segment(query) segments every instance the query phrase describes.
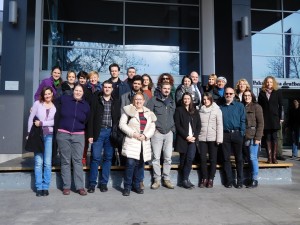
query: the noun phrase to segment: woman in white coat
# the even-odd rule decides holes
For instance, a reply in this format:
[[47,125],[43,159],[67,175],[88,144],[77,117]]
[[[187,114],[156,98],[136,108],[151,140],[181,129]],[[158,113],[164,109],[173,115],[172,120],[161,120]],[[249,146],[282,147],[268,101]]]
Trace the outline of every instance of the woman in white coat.
[[[201,178],[202,176],[201,182],[199,186],[201,188],[207,187],[208,188],[213,188],[213,182],[216,170],[217,155],[218,145],[223,142],[223,127],[222,112],[217,104],[213,102],[213,98],[211,93],[206,92],[203,96],[203,105],[200,110],[201,126],[199,137],[199,143],[201,163]],[[210,168],[210,172],[208,176],[207,161],[207,152],[209,155]]]
[[154,113],[147,108],[143,106],[145,101],[143,93],[137,93],[133,99],[133,103],[124,107],[123,108],[124,112],[121,117],[119,124],[119,128],[126,134],[122,148],[122,155],[126,157],[126,165],[124,181],[124,187],[123,196],[129,196],[133,184],[134,190],[139,194],[143,194],[143,191],[140,186],[140,182],[142,181],[144,172],[144,162],[151,160],[151,147],[150,138],[154,135],[155,129],[155,122],[157,118]]

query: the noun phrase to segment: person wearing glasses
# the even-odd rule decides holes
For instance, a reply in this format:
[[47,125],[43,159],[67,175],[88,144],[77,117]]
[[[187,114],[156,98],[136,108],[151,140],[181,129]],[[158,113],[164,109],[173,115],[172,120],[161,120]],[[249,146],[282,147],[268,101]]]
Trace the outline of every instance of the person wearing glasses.
[[251,181],[247,187],[250,188],[254,188],[258,186],[258,173],[259,169],[258,162],[258,152],[261,141],[263,134],[264,121],[262,109],[260,105],[256,103],[256,98],[252,91],[246,90],[243,94],[243,101],[242,101],[245,106],[246,114],[246,123],[245,142],[245,146],[250,156],[250,160],[249,160],[251,167]]
[[154,92],[154,96],[159,96],[161,91],[161,87],[162,83],[169,83],[171,86],[171,91],[170,95],[175,101],[175,97],[176,89],[174,85],[174,79],[171,74],[167,73],[164,73],[160,75],[158,79],[157,86]]
[[243,137],[245,133],[245,124],[246,118],[244,105],[240,102],[234,101],[234,89],[229,87],[225,89],[225,103],[220,106],[222,112],[223,118],[223,140],[222,149],[224,161],[223,164],[226,179],[225,186],[227,188],[231,188],[233,185],[233,177],[230,158],[232,152],[234,153],[236,166],[237,170],[237,179],[235,187],[239,189],[243,187],[243,162],[242,153]]
[[151,160],[151,146],[150,139],[154,134],[155,130],[155,126],[156,116],[148,108],[144,107],[145,100],[143,92],[138,92],[133,96],[132,103],[128,105],[124,106],[122,115],[119,124],[120,129],[126,134],[122,148],[122,154],[126,159],[126,164],[124,180],[124,187],[123,196],[129,196],[133,185],[133,191],[139,194],[145,193],[141,185],[144,175],[144,162]]

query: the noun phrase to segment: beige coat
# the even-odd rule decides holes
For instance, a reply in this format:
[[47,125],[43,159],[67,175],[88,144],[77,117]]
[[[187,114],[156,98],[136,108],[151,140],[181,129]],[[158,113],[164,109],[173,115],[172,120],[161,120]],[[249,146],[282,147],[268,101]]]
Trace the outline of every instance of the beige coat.
[[205,141],[203,142],[210,141],[215,141],[219,143],[223,143],[223,125],[222,112],[217,104],[213,102],[211,106],[207,108],[207,107],[203,105],[199,111],[201,120],[201,128],[199,136],[199,141]]
[[[143,134],[146,136],[146,140],[142,142],[132,137],[134,133],[140,133],[140,123],[139,114],[134,106],[131,104],[123,107],[124,112],[121,117],[119,124],[119,127],[126,135],[122,148],[122,155],[126,156],[126,157],[135,159],[140,160],[141,145],[143,145],[143,157],[145,162],[151,160],[151,147],[150,138],[154,135],[155,129],[155,122],[157,119],[154,113],[147,108],[143,107],[145,117],[147,121]],[[129,118],[129,123],[128,121]]]

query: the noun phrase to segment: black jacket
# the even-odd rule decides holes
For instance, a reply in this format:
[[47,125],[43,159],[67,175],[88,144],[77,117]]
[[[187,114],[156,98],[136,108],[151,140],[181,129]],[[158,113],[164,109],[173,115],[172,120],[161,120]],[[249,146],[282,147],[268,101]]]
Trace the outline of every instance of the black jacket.
[[178,152],[182,153],[186,153],[188,148],[188,143],[186,140],[187,136],[188,138],[189,130],[189,123],[191,123],[192,131],[193,131],[193,135],[196,139],[195,143],[198,149],[198,136],[200,132],[200,125],[201,127],[200,119],[200,115],[198,111],[197,110],[193,113],[195,114],[190,114],[183,106],[179,106],[181,107],[176,108],[174,119],[175,119],[176,133],[176,139],[175,150]]
[[266,95],[266,92],[262,91],[260,91],[258,99],[258,102],[261,106],[263,110],[264,122],[264,129],[272,129],[279,130],[280,128],[280,120],[284,117],[282,109],[283,105],[283,101],[281,91],[277,90],[278,91],[273,90],[271,93],[269,100]]
[[[44,144],[42,127],[38,127],[33,124],[31,128],[30,133],[29,133],[27,141],[26,140],[25,150],[29,152],[41,153],[44,152]],[[36,118],[36,116],[34,119],[35,122]]]
[[[104,106],[101,99],[102,97],[102,93],[100,93],[92,99],[91,112],[90,117],[88,123],[88,136],[86,137],[91,138],[92,136],[94,143],[98,139],[101,129],[101,125],[103,118]],[[120,117],[120,100],[112,97],[111,115],[112,117],[112,126],[119,123]]]

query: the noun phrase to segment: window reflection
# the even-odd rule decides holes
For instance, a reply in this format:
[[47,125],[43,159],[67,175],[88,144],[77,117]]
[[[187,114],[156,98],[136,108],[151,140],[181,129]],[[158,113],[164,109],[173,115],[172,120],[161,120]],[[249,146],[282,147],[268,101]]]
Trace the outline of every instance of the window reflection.
[[295,34],[300,34],[300,28],[299,24],[300,20],[300,11],[299,9],[298,13],[284,13],[284,17],[285,17],[283,21],[283,26],[284,32],[288,32],[286,31],[290,30],[290,33]]
[[282,35],[270,34],[258,34],[260,33],[252,35],[252,52],[253,54],[268,55],[281,55],[283,54],[282,49]]
[[262,9],[268,9],[277,10],[281,10],[281,0],[251,0],[251,8]]
[[283,57],[267,57],[253,56],[252,58],[253,78],[263,78],[269,75],[271,75],[278,78],[282,78],[284,73],[283,72]]
[[282,32],[281,23],[282,16],[281,12],[268,12],[256,11],[252,11],[251,19],[252,25],[252,31],[264,32],[275,33],[280,33]]

